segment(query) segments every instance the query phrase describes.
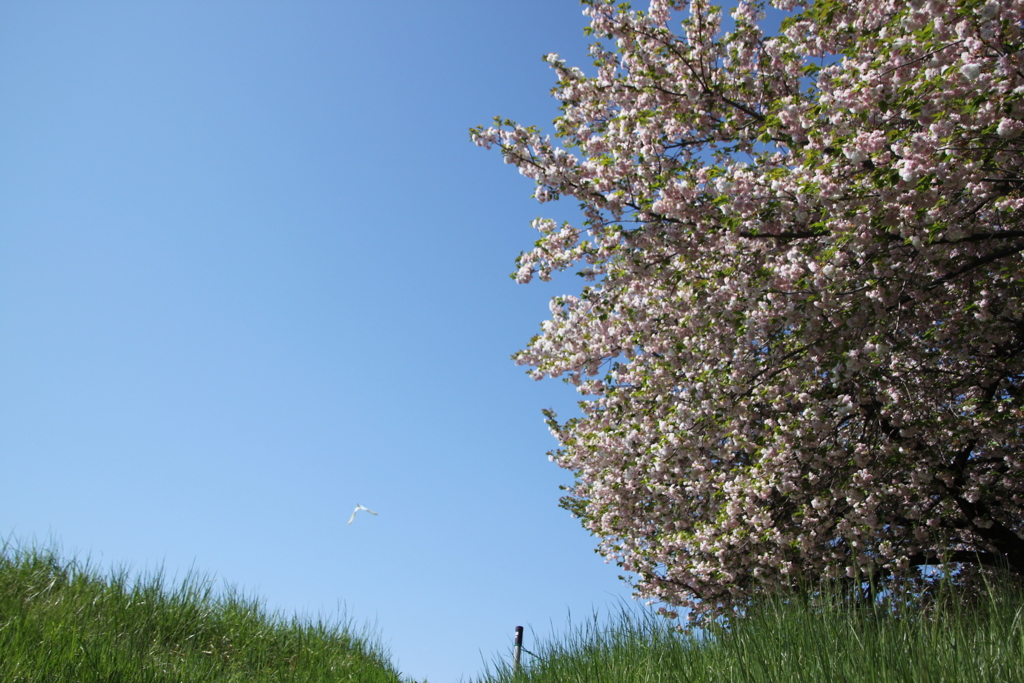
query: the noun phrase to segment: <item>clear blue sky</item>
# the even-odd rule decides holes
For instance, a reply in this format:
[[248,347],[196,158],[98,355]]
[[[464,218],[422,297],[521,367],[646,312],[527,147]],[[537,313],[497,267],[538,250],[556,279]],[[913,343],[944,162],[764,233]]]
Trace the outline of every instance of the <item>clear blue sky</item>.
[[[540,409],[571,410],[577,395],[559,382],[535,383],[508,359],[539,328],[550,296],[577,287],[576,279],[518,287],[509,277],[516,255],[536,239],[528,221],[551,211],[530,200],[531,183],[468,140],[467,129],[499,115],[546,126],[557,113],[551,72],[540,57],[551,50],[585,66],[585,19],[576,0],[397,0],[393,2],[212,0],[134,2],[2,0],[0,9],[0,532],[23,542],[57,540],[67,552],[99,563],[183,575],[191,566],[224,578],[285,612],[334,613],[340,604],[357,623],[373,622],[405,674],[444,683],[480,673],[483,661],[507,654],[516,624],[560,632],[567,619],[614,607],[631,593],[593,550],[594,540],[556,503],[569,476],[546,460],[553,445]],[[345,525],[356,502],[380,512]],[[572,204],[554,216],[575,216]]]

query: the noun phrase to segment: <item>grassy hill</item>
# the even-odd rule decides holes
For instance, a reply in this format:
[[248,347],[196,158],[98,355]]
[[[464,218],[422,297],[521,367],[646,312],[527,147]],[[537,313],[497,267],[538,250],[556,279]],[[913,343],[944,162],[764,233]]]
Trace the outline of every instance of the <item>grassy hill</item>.
[[103,575],[84,564],[61,560],[53,551],[15,549],[8,545],[0,550],[0,682],[150,683],[307,682],[399,683],[402,679],[373,637],[354,633],[346,624],[285,618],[267,612],[261,603],[230,591],[216,592],[200,577],[191,577],[175,586],[168,586],[161,574],[132,578],[125,572]]
[[[405,683],[374,635],[355,631],[343,622],[329,623],[269,614],[260,602],[231,591],[214,591],[202,577],[190,577],[171,587],[160,574],[132,577],[126,572],[99,573],[84,563],[62,560],[53,551],[7,547],[0,547],[0,680],[4,683],[221,683],[300,682]],[[986,594],[968,599],[949,591],[922,607],[894,609],[887,603],[856,607],[819,591],[815,600],[800,594],[763,601],[733,625],[695,639],[673,631],[659,617],[639,618],[626,611],[610,628],[592,624],[571,630],[563,639],[532,646],[518,673],[503,659],[477,683],[750,683],[773,682],[956,683],[1024,681],[1024,594],[1019,585],[992,585]]]
[[700,638],[685,636],[671,629],[660,617],[639,618],[626,612],[607,629],[594,623],[572,629],[564,638],[533,647],[534,655],[523,654],[523,668],[516,674],[506,659],[497,663],[494,670],[478,680],[483,683],[1024,683],[1024,594],[1018,585],[990,585],[986,594],[969,598],[952,592],[942,593],[928,605],[863,604],[856,606],[828,594],[827,587],[812,600],[806,595],[776,596],[751,609],[747,615],[728,628],[720,627]]

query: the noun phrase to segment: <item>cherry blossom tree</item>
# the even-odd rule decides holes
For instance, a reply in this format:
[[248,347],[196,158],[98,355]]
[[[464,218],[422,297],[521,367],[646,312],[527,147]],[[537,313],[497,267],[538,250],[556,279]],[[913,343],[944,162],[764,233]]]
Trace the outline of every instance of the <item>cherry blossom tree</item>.
[[514,358],[537,378],[563,376],[584,395],[581,418],[549,423],[561,446],[551,457],[576,476],[564,503],[599,540],[599,552],[631,573],[637,594],[712,615],[764,592],[822,577],[905,578],[923,564],[1000,565],[1024,576],[1024,100],[1024,0],[775,0],[789,14],[778,34],[766,35],[762,2],[740,0],[724,33],[721,12],[706,1],[651,0],[648,12],[602,0],[583,0],[593,39],[591,76],[550,54],[562,114],[555,120],[556,140],[506,119],[471,132],[477,145],[500,148],[505,160],[535,182],[538,202],[573,196],[583,209],[580,226],[538,218],[539,241],[518,259],[517,282],[572,268],[589,281],[578,294],[555,298],[541,332]]

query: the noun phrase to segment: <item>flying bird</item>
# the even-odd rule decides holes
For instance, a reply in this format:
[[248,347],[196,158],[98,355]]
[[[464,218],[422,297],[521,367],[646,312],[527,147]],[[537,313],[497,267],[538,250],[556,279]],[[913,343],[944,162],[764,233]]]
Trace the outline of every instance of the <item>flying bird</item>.
[[364,506],[357,504],[347,524],[351,524],[354,520],[357,513],[361,510],[377,516],[377,513]]

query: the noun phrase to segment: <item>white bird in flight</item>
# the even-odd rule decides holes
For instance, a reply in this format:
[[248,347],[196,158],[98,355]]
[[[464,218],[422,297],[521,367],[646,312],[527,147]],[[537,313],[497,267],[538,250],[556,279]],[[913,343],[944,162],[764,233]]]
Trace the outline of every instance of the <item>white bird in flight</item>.
[[374,515],[378,515],[379,514],[364,506],[357,504],[347,524],[351,524],[355,519],[357,513],[362,510]]

